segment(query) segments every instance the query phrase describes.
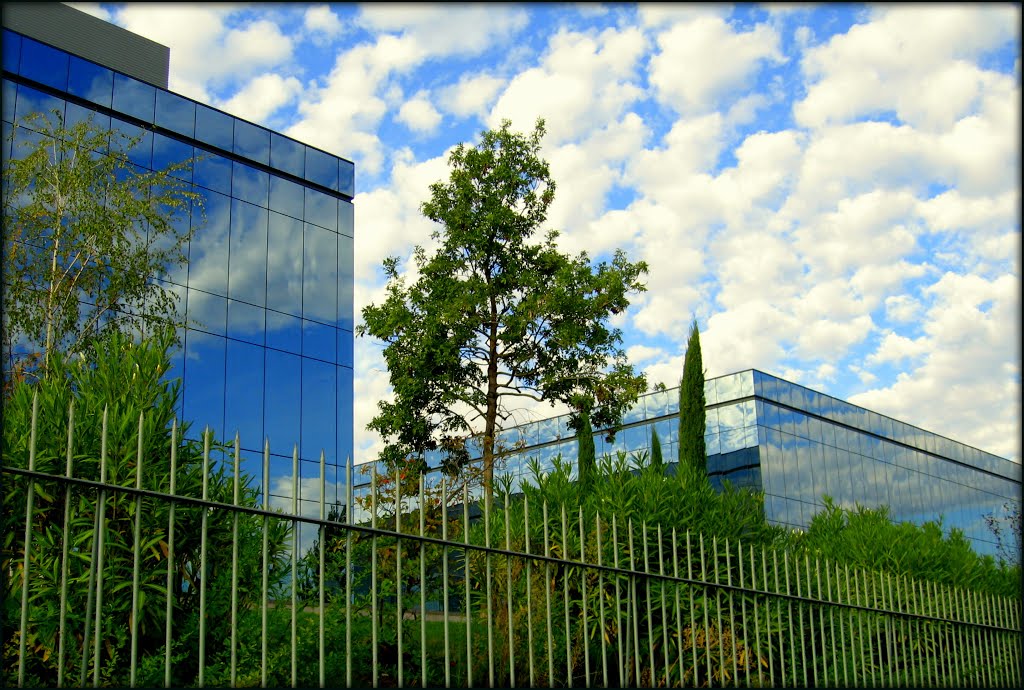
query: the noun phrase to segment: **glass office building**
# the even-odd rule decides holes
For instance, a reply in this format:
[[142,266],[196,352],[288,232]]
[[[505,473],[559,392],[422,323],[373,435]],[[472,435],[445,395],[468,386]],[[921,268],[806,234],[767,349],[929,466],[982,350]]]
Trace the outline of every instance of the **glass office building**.
[[[707,469],[712,483],[719,489],[723,481],[764,492],[766,518],[776,524],[803,529],[824,506],[822,496],[827,494],[843,507],[888,505],[893,520],[920,523],[942,517],[944,526],[961,528],[980,553],[995,554],[997,545],[985,522],[986,514],[1002,515],[1004,503],[1021,504],[1021,465],[869,410],[752,369],[705,381]],[[656,428],[666,462],[677,456],[678,428],[678,388],[647,393],[624,415],[622,428],[609,443],[600,429],[593,434],[598,457],[619,452],[649,453],[652,431]],[[528,463],[535,458],[544,471],[552,469],[556,457],[574,464],[577,457],[577,440],[568,425],[568,414],[521,425],[503,432],[499,438],[503,447],[516,449],[505,454],[495,472],[510,474],[516,487],[531,479]],[[363,465],[355,481],[357,495],[368,493],[368,466]],[[437,466],[442,458],[428,455],[428,465]]]
[[[291,497],[293,443],[299,443],[300,468],[302,512],[316,514],[319,503],[320,452],[326,453],[328,501],[344,502],[345,463],[352,457],[353,313],[353,223],[354,165],[349,161],[179,95],[159,86],[5,28],[3,35],[3,156],[20,155],[20,142],[40,137],[30,129],[13,126],[31,113],[58,111],[69,125],[86,119],[143,139],[129,154],[135,165],[159,170],[171,163],[194,160],[181,174],[205,202],[205,224],[196,209],[185,222],[196,223],[186,265],[158,279],[179,297],[179,307],[191,323],[169,375],[183,377],[180,417],[193,423],[194,435],[208,424],[218,439],[230,439],[239,431],[248,473],[259,479],[263,438],[269,438],[271,454],[271,495]],[[289,510],[291,501],[274,501]]]

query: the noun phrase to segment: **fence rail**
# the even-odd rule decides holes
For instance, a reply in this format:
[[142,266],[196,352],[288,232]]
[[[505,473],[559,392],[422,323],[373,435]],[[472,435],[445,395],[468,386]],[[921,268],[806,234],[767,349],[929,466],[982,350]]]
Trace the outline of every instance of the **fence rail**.
[[353,524],[353,510],[331,510],[321,489],[318,516],[298,515],[298,453],[294,453],[291,513],[271,509],[268,497],[269,451],[264,449],[262,490],[252,490],[240,474],[239,439],[227,463],[212,462],[209,435],[197,457],[178,457],[189,449],[173,429],[167,454],[145,455],[140,417],[136,453],[108,453],[106,414],[99,458],[76,454],[74,412],[70,410],[64,456],[37,452],[38,411],[34,406],[27,458],[3,457],[5,495],[3,508],[5,599],[20,606],[4,605],[4,681],[13,685],[312,686],[758,687],[943,686],[1021,687],[1021,601],[855,568],[801,556],[603,515],[590,515],[504,495],[485,505],[471,499],[466,485],[428,490],[421,479],[409,496],[400,476],[372,476],[367,522]]

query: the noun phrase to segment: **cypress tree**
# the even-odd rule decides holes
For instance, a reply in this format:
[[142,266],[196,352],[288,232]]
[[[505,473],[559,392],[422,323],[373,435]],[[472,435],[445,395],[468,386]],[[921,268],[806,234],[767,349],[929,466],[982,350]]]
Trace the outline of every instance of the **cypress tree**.
[[695,319],[692,324],[684,361],[683,374],[679,390],[679,433],[678,456],[680,466],[691,466],[706,475],[706,450],[704,436],[706,425],[704,386],[704,376],[698,326]]
[[663,458],[660,440],[656,429],[652,425],[651,450],[651,462],[652,466],[663,467]]
[[591,481],[595,472],[596,462],[596,453],[592,428],[588,412],[584,409],[580,414],[580,426],[577,434],[578,446],[578,474],[580,483],[585,484]]

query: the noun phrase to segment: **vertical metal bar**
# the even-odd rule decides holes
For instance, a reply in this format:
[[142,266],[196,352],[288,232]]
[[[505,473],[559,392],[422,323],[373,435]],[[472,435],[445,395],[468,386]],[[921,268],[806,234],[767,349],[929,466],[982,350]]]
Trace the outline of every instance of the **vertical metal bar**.
[[669,647],[668,630],[668,620],[665,594],[666,582],[664,578],[663,535],[661,524],[658,524],[658,547],[659,569],[659,584],[661,607],[662,635],[662,648],[665,667],[664,682],[667,688],[670,684],[670,657],[668,651]]
[[704,631],[705,655],[707,671],[707,683],[708,687],[712,687],[713,681],[712,654],[710,648],[709,614],[707,601],[708,581],[709,579],[707,575],[703,533],[699,534],[699,541],[701,564],[701,574],[702,590],[705,594],[704,599]]
[[[733,661],[733,682],[739,684],[738,662],[737,658],[738,648],[735,630],[735,608],[731,577],[731,554],[727,540],[726,553],[726,564],[727,584],[731,587],[728,593],[729,605],[729,620],[733,622],[731,634],[732,645],[731,654]],[[743,588],[742,551],[742,544],[737,540],[738,565],[741,591]],[[746,637],[746,614],[744,598],[741,594],[741,629]],[[747,684],[749,685],[749,668],[745,667]],[[745,640],[741,640],[746,648]]]
[[[808,685],[810,679],[816,687],[818,685],[816,668],[817,664],[816,659],[815,644],[811,644],[812,657],[811,662],[810,675],[808,672],[808,667],[806,655],[806,649],[807,645],[805,639],[805,643],[801,645],[802,659],[804,666],[804,675],[805,685]],[[813,605],[808,603],[806,606],[801,605],[801,609],[807,608],[807,612],[808,626],[811,631],[811,640],[817,639],[821,632],[820,627],[816,632],[814,629],[814,612]],[[808,599],[812,598],[811,591],[812,587],[810,578],[809,557],[805,552],[805,595]],[[799,573],[799,563],[796,563],[796,569]],[[799,590],[799,576],[798,578],[798,592]]]
[[[623,646],[622,619],[622,609],[620,589],[620,575],[616,572],[614,580],[615,587],[616,607],[616,638],[618,650],[618,680],[625,688],[625,652]],[[617,517],[613,512],[612,522],[613,566],[618,571],[619,565],[618,546]]]
[[269,439],[265,437],[262,464],[262,475],[263,479],[262,488],[263,508],[264,514],[262,518],[262,574],[261,597],[261,688],[267,688],[268,664],[268,590],[270,565],[268,561],[269,536],[268,531],[268,518],[266,514],[269,509]]
[[292,687],[297,687],[297,673],[298,669],[297,652],[297,553],[299,548],[300,534],[300,526],[295,517],[298,513],[299,474],[298,453],[298,444],[293,444],[292,485],[292,516],[290,520],[292,529],[291,568],[291,681]]
[[[799,645],[800,651],[801,666],[803,675],[803,684],[806,688],[809,684],[806,654],[806,646],[803,639]],[[798,557],[795,559],[793,571],[795,577],[796,591],[797,597],[806,596],[806,594],[801,592],[800,573],[800,566]],[[804,606],[803,602],[797,602],[797,615],[798,627],[802,632],[804,629]],[[813,637],[813,628],[812,621],[809,621],[808,627],[812,628],[811,633]]]
[[628,522],[629,556],[630,582],[630,599],[632,606],[631,614],[633,623],[632,627],[633,639],[633,654],[636,684],[638,688],[641,684],[641,658],[639,644],[639,614],[638,610],[637,573],[634,557],[636,551],[633,537],[634,531],[631,517]]
[[233,478],[233,504],[235,508],[232,512],[232,564],[231,587],[231,638],[230,642],[231,650],[231,684],[233,688],[237,685],[237,637],[238,613],[238,531],[239,513],[237,509],[240,503],[240,478],[239,474],[240,454],[240,438],[236,429],[234,449]]
[[[201,516],[201,542],[199,571],[200,569],[200,613],[199,666],[199,686],[204,688],[205,680],[206,626],[207,552],[208,510],[204,505]],[[203,454],[203,472],[202,497],[204,501],[208,500],[208,496],[210,444],[212,433],[208,426],[204,431],[203,436],[204,449]]]
[[[548,684],[550,688],[554,686],[553,646],[551,593],[552,583],[549,560],[545,560],[545,583],[546,619],[548,674]],[[545,500],[542,505],[544,552],[545,557],[551,557],[549,535],[548,512],[547,500]]]
[[600,569],[603,565],[603,553],[601,519],[599,514],[595,511],[595,526],[598,573],[598,586],[599,620],[598,637],[601,646],[602,668],[602,687],[607,688],[609,681],[607,651],[607,645],[605,639],[605,628],[606,622],[604,596],[605,589],[604,584],[604,570]]
[[[785,635],[780,625],[779,636],[780,683],[784,688],[786,684],[786,668]],[[774,584],[775,594],[782,594],[779,578],[780,571],[778,566],[777,551],[773,549],[772,553],[773,557]],[[782,617],[782,604],[776,597],[776,611],[780,620]],[[791,617],[790,615],[790,631],[792,635]],[[787,590],[788,588],[788,576],[787,578]]]
[[426,650],[426,582],[425,543],[423,539],[425,533],[425,501],[424,492],[425,488],[424,475],[421,471],[419,478],[419,502],[420,510],[419,531],[420,541],[419,545],[420,567],[420,617],[421,627],[420,632],[421,650],[421,687],[427,687],[427,680],[428,668]]
[[396,573],[397,627],[397,657],[398,687],[404,687],[403,638],[402,559],[401,523],[402,501],[402,491],[401,474],[399,469],[396,465],[394,482],[395,490]]
[[445,688],[451,688],[450,634],[449,570],[448,531],[448,501],[446,477],[442,475],[441,482],[442,539],[444,543],[442,550],[442,579],[443,601],[444,650]]
[[717,536],[713,536],[713,564],[715,583],[715,596],[717,620],[717,633],[719,653],[719,668],[720,682],[724,688],[726,679],[726,665],[724,655],[724,631],[722,621],[721,590],[717,585],[720,585],[719,566],[719,558],[717,546]]
[[[487,613],[488,673],[490,688],[495,686],[494,668],[493,613],[492,588],[492,562],[490,550],[485,552],[485,578]],[[485,546],[488,550],[491,546],[490,527],[490,514],[492,504],[490,494],[490,487],[485,487],[485,500],[483,505],[485,532]]]
[[174,570],[175,513],[176,503],[173,499],[176,493],[177,451],[177,421],[175,417],[172,421],[170,448],[170,501],[168,519],[168,536],[166,590],[165,635],[165,665],[164,682],[165,688],[171,688],[172,618],[175,569]]
[[529,503],[528,496],[523,495],[524,521],[524,543],[527,556],[526,563],[526,598],[527,620],[528,654],[529,676],[529,684],[532,688],[536,685],[535,676],[535,667],[533,633],[532,600],[532,559],[528,558],[531,553],[529,518]]
[[99,503],[97,566],[96,591],[96,605],[94,630],[95,638],[93,681],[94,687],[99,687],[101,642],[104,579],[104,564],[106,524],[106,501],[107,491],[105,487],[107,478],[108,409],[105,405],[103,417],[101,443],[101,484],[105,486],[100,490]]
[[[770,625],[772,596],[765,595],[765,616],[769,629],[766,634],[769,664],[768,662],[770,685],[775,686],[775,678],[773,652]],[[767,554],[764,546],[762,546],[762,586],[765,592],[769,592],[769,583],[767,571]],[[777,584],[777,573],[776,576],[776,592],[778,591]]]
[[90,656],[91,630],[93,611],[93,602],[97,576],[98,542],[98,537],[100,530],[100,517],[98,505],[95,514],[91,553],[85,617],[79,686],[85,687],[87,674],[88,660]]
[[346,554],[345,577],[346,619],[346,687],[352,687],[352,621],[351,615],[352,595],[352,527],[355,523],[353,495],[352,488],[352,462],[350,457],[346,462]]
[[[26,664],[26,652],[28,632],[28,605],[30,585],[30,568],[35,486],[35,481],[30,478],[27,483],[24,549],[22,575],[22,592],[19,646],[18,685],[24,687]],[[33,396],[29,452],[29,471],[35,471],[36,446],[38,413],[38,391]]]
[[678,534],[675,526],[672,529],[672,543],[673,577],[677,579],[674,585],[674,592],[677,636],[678,668],[680,678],[679,682],[681,687],[685,687],[685,676],[683,659],[684,653],[684,631],[682,619],[680,595],[681,589],[679,581]]
[[698,657],[695,613],[694,596],[693,575],[692,571],[693,561],[691,545],[691,536],[689,528],[686,533],[686,550],[688,589],[689,597],[690,625],[691,656],[692,658],[692,676],[691,681],[695,686],[697,683],[697,668],[699,661]]
[[465,608],[467,683],[467,687],[472,687],[472,670],[471,635],[471,622],[472,614],[470,598],[471,593],[469,548],[470,542],[469,503],[468,484],[463,484],[463,524],[464,540],[466,547],[464,551],[464,560]]
[[889,648],[889,661],[885,666],[885,670],[889,686],[893,686],[893,656],[895,653],[895,646],[893,636],[894,630],[894,622],[891,615],[887,612],[892,609],[891,600],[887,595],[888,574],[879,572],[878,577],[879,588],[881,591],[881,600],[882,618],[885,628],[885,641]]
[[[843,686],[849,685],[848,677],[847,658],[848,657],[845,634],[847,626],[846,621],[849,617],[844,615],[847,609],[839,609],[840,640],[840,647],[843,651],[842,657]],[[836,576],[835,601],[840,604],[848,603],[848,586],[846,593],[843,593],[842,584],[840,578],[840,569],[837,562],[834,567]],[[851,649],[852,647],[852,627],[851,629]],[[830,568],[829,575],[831,577],[832,570]]]
[[[60,609],[58,655],[58,673],[57,684],[59,688],[64,686],[67,597],[70,536],[70,522],[72,486],[70,482],[65,482],[65,491],[62,548],[60,596]],[[69,403],[68,430],[65,477],[70,480],[72,474],[73,459],[74,421],[74,402]]]
[[[584,653],[585,685],[588,689],[591,685],[590,652],[590,645],[588,639],[587,606],[586,570],[585,565],[586,560],[585,555],[585,537],[583,509],[581,505],[579,512],[580,556],[580,560],[582,615],[582,638]],[[514,687],[514,678],[512,684]]]
[[[834,615],[835,610],[832,586],[831,572],[827,558],[825,562],[826,586],[826,598],[829,603],[828,609],[829,615],[829,635],[831,644],[832,658],[833,684],[839,687],[839,665],[837,659],[837,650]],[[819,590],[821,585],[820,578],[820,569],[818,572]],[[816,558],[816,569],[820,566]]]
[[[515,688],[514,639],[513,610],[512,601],[512,563],[511,558],[507,553],[505,557],[506,565],[506,594],[509,658],[510,685]],[[506,552],[511,552],[509,498],[509,494],[506,490],[504,497],[505,548]]]
[[[139,595],[141,568],[141,530],[142,498],[140,493],[135,496],[135,515],[133,541],[133,569],[130,629],[131,642],[130,655],[130,686],[135,687],[137,674],[138,652],[138,633]],[[138,427],[136,467],[136,489],[142,489],[143,454],[144,414],[140,411]]]
[[[760,660],[761,651],[760,644],[760,624],[757,598],[755,593],[754,602],[752,606],[754,615],[754,662],[757,673],[757,684],[759,688],[764,686]],[[749,545],[748,549],[750,557],[750,565],[751,587],[755,592],[758,590],[757,579],[757,572],[753,545]],[[749,677],[748,673],[748,686],[750,686]]]
[[644,587],[645,593],[647,625],[648,657],[650,665],[650,681],[652,686],[656,684],[657,676],[654,649],[654,624],[651,595],[652,585],[652,579],[650,575],[650,562],[648,542],[647,524],[644,520],[641,524],[641,534],[643,545]]
[[[858,660],[861,668],[859,684],[864,685],[866,681],[866,672],[864,668],[862,612],[854,609],[851,613],[850,629],[851,633],[851,662],[854,687],[858,685]],[[844,566],[847,596],[854,595],[852,600],[855,605],[860,603],[858,582],[855,571],[852,591],[850,585],[849,564]],[[856,644],[854,640],[854,621],[857,627]],[[860,655],[856,652],[859,647]]]
[[[326,687],[325,643],[325,609],[326,605],[325,590],[325,572],[326,568],[325,557],[326,542],[328,535],[327,527],[321,522],[319,529],[320,534],[319,545],[319,598],[318,641],[319,685],[322,688]],[[320,456],[320,501],[319,520],[326,521],[326,464],[325,453],[322,448]],[[236,487],[237,485],[237,458],[236,460]]]
[[567,536],[567,519],[565,503],[561,504],[562,548],[562,558],[566,564],[562,567],[563,601],[565,626],[567,687],[573,687],[573,680],[571,653],[571,631],[569,607],[568,575],[569,569],[568,562],[569,558]]
[[379,681],[379,665],[378,642],[379,634],[377,569],[377,480],[376,463],[371,463],[371,526],[373,530],[371,538],[371,619],[372,687],[377,688]]

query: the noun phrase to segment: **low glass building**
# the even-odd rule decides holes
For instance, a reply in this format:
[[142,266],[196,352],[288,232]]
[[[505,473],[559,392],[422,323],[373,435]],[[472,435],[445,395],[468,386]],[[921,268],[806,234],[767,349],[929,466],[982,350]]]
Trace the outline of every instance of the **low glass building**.
[[[263,438],[270,438],[270,491],[277,505],[290,510],[293,444],[299,443],[301,513],[318,514],[321,450],[327,462],[327,501],[344,503],[345,465],[352,457],[354,163],[177,94],[162,85],[133,76],[8,28],[16,19],[26,31],[37,24],[49,28],[52,41],[62,37],[47,13],[52,11],[75,40],[99,35],[84,30],[99,20],[64,5],[43,7],[44,16],[31,15],[40,5],[4,8],[2,105],[3,157],[20,154],[19,143],[38,139],[40,134],[18,124],[29,114],[57,112],[69,126],[84,119],[143,139],[129,154],[134,165],[157,170],[175,162],[195,160],[181,175],[204,200],[206,220],[190,243],[187,265],[159,279],[179,297],[179,306],[191,323],[169,375],[184,378],[180,417],[191,422],[196,435],[208,424],[218,439],[230,439],[239,431],[248,474],[260,479]],[[122,50],[105,45],[91,55],[134,55],[142,38],[103,22],[106,42],[126,40]],[[200,223],[195,209],[185,222]],[[155,62],[140,54],[139,62]]]
[[[843,507],[888,505],[893,520],[920,523],[941,518],[944,526],[961,528],[979,553],[996,555],[997,544],[985,521],[986,514],[1002,515],[1004,503],[1021,505],[1021,465],[911,425],[756,370],[747,370],[705,381],[707,467],[711,481],[719,489],[724,481],[764,492],[766,517],[774,524],[803,529],[824,506],[822,497],[827,494]],[[597,457],[618,452],[649,453],[652,431],[656,428],[667,465],[678,455],[678,388],[646,393],[626,414],[613,442],[607,442],[604,430],[594,431]],[[568,414],[517,426],[501,433],[500,442],[507,451],[495,472],[509,474],[516,488],[530,480],[529,462],[535,458],[543,470],[551,470],[556,456],[575,465],[578,441],[568,426]],[[357,496],[369,492],[369,465],[361,465],[354,484]],[[426,459],[432,468],[440,464],[441,457],[435,453]],[[438,481],[439,470],[430,481]]]

